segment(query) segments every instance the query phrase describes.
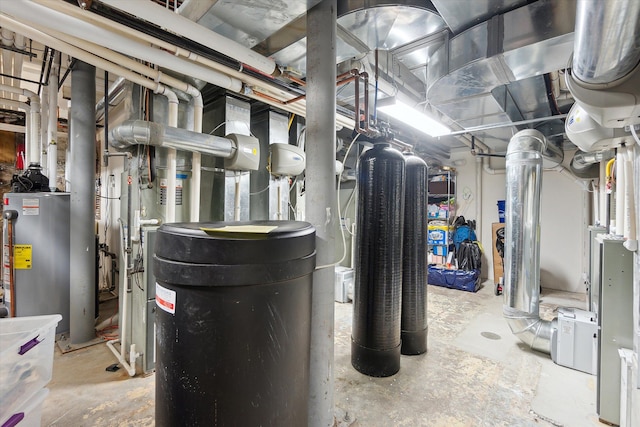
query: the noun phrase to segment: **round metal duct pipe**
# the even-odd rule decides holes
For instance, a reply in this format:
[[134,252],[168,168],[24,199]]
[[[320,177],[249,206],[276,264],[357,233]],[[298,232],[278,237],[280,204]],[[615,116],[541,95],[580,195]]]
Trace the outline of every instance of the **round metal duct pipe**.
[[380,143],[360,156],[357,172],[358,182],[356,229],[357,243],[355,272],[354,303],[351,362],[354,368],[363,374],[376,377],[386,377],[397,373],[400,367],[402,270],[403,262],[402,254],[405,165],[404,156],[387,143]]
[[503,313],[513,333],[525,343],[535,350],[551,354],[551,344],[553,332],[557,327],[557,321],[542,320],[539,316],[540,262],[539,222],[542,179],[542,152],[546,150],[548,144],[543,134],[536,130],[529,129],[518,132],[511,138],[506,155],[506,182],[507,186],[506,205],[504,271],[504,292]]

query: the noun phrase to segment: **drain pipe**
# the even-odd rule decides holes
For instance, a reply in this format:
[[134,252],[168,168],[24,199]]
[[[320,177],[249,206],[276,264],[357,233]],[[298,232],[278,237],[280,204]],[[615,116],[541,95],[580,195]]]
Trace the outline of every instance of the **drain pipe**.
[[[169,223],[175,222],[176,210],[176,190],[177,158],[177,150],[174,148],[169,148],[167,152],[167,197],[166,204],[167,208],[166,213],[166,222]],[[178,128],[178,112],[179,102],[177,97],[174,92],[164,86],[162,92],[156,92],[166,97],[168,101],[168,127]]]
[[547,142],[543,134],[536,130],[527,129],[516,133],[509,142],[506,158],[506,175],[507,193],[506,197],[505,273],[503,313],[513,333],[534,350],[551,354],[552,338],[557,328],[557,320],[547,321],[539,318],[540,258],[539,230],[540,200],[542,181],[542,152],[546,150]]
[[[201,170],[201,156],[200,152],[192,152],[192,175],[190,191],[190,220],[193,222],[199,222],[200,204]],[[189,86],[191,90],[186,92],[191,96],[194,105],[193,116],[193,131],[197,133],[202,133],[203,109],[203,99],[199,90],[192,86]]]

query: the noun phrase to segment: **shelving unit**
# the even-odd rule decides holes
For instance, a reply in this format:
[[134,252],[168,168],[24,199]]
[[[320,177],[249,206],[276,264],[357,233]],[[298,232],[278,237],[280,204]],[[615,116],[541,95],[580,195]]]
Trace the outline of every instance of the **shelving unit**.
[[455,203],[456,181],[455,171],[450,169],[448,170],[442,170],[430,173],[428,179],[428,199],[427,214],[429,222],[428,229],[428,243],[430,263],[435,264],[444,264],[449,251],[449,246],[452,240],[452,231],[451,229],[452,221],[455,216]]

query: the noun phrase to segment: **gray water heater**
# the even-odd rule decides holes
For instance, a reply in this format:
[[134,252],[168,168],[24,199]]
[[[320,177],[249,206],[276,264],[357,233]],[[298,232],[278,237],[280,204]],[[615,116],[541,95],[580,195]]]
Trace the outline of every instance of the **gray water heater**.
[[70,193],[5,193],[4,198],[4,212],[15,211],[18,215],[12,220],[13,236],[13,266],[15,286],[15,295],[11,295],[9,279],[10,275],[8,238],[6,234],[8,227],[5,218],[3,242],[3,286],[5,290],[6,305],[10,307],[10,301],[15,298],[16,317],[52,314],[62,314],[62,319],[57,325],[56,333],[68,332],[70,328],[69,314],[70,308]]

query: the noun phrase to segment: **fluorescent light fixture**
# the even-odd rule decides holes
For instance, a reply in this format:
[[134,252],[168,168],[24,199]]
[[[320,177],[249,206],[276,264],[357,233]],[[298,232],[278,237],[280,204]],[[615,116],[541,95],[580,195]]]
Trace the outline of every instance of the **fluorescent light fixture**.
[[451,129],[432,117],[400,101],[388,98],[378,101],[377,110],[385,114],[433,137],[447,135],[451,133]]

